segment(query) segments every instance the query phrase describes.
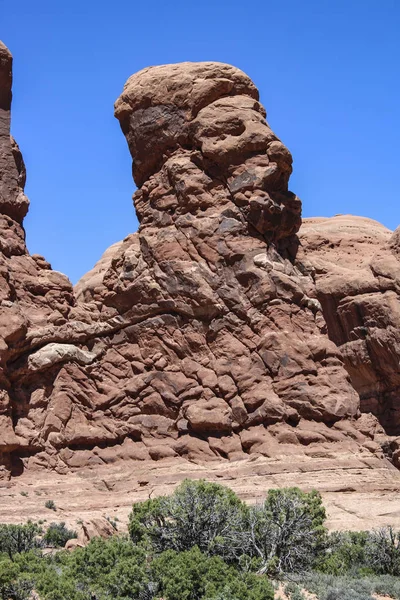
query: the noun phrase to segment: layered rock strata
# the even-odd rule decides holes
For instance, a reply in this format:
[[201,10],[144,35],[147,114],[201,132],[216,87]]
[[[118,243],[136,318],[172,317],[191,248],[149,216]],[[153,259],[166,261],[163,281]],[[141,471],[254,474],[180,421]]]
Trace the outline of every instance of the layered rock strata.
[[382,457],[379,441],[384,432],[374,417],[360,414],[360,397],[350,381],[339,342],[333,338],[313,270],[296,259],[301,206],[299,199],[287,189],[293,161],[288,150],[270,129],[254,83],[238,69],[219,63],[187,63],[145,69],[129,79],[115,109],[132,154],[134,179],[139,187],[133,198],[140,224],[139,231],[109,249],[98,265],[79,282],[74,293],[68,278],[52,270],[44,258],[27,254],[22,221],[28,205],[23,193],[24,171],[21,157],[9,135],[9,113],[11,94],[11,55],[1,47],[2,113],[0,199],[1,245],[0,381],[1,385],[0,458],[4,476],[17,475],[27,468],[50,468],[60,472],[112,462],[120,459],[156,460],[181,456],[193,460],[238,460],[250,454],[273,457],[328,452],[342,446],[349,452],[373,452]]

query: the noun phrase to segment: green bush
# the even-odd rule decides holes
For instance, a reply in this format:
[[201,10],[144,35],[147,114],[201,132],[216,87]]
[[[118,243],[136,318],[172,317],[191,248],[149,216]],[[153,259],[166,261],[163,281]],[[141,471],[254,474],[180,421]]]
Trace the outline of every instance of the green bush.
[[232,490],[216,483],[210,483],[203,480],[195,481],[185,480],[171,496],[158,498],[135,504],[129,518],[129,533],[134,543],[147,542],[158,552],[169,549],[181,552],[196,546],[203,552],[209,555],[219,555],[228,561],[237,559],[245,552],[249,540],[244,531],[244,518],[248,509]]
[[306,600],[306,598],[302,592],[299,586],[294,583],[295,582],[291,582],[285,586],[285,593],[289,600]]
[[21,578],[15,581],[10,581],[9,583],[5,584],[0,583],[0,596],[1,600],[28,600],[32,597],[31,594],[33,590],[33,581]]
[[221,556],[226,562],[237,563],[247,555],[256,559],[261,573],[279,574],[285,572],[305,571],[313,563],[326,537],[326,532],[323,526],[326,516],[320,495],[316,492],[304,493],[296,488],[269,491],[265,502],[262,506],[246,507],[232,491],[220,485],[203,481],[191,481],[185,480],[171,496],[158,498],[135,504],[130,516],[129,531],[132,540],[136,543],[145,543],[157,553],[169,549],[181,552],[197,546],[201,551],[210,556]]
[[325,551],[321,553],[317,562],[317,569],[324,573],[334,575],[343,575],[351,573],[356,574],[366,568],[366,545],[370,534],[367,532],[352,532],[347,531],[343,532],[332,532],[326,539],[326,544]]
[[20,568],[12,560],[5,558],[7,559],[0,560],[0,596],[1,600],[28,600],[29,597],[33,588],[33,582],[26,579],[22,579]]
[[146,588],[148,581],[147,557],[145,551],[132,543],[128,538],[115,536],[107,540],[95,538],[84,548],[78,548],[70,554],[63,554],[62,560],[64,577],[68,580],[72,580],[79,584],[80,589],[87,589],[98,595],[104,594],[115,600],[121,600],[126,598],[139,599],[140,595]]
[[375,573],[380,574],[386,574],[400,576],[400,532],[396,532],[392,527],[387,527],[378,530],[372,531],[367,540],[365,554],[366,562]]
[[38,536],[43,532],[40,526],[29,521],[28,523],[23,525],[5,524],[0,524],[0,551],[7,554],[12,561],[16,553],[27,552],[35,548],[39,548],[42,546],[42,542]]
[[220,557],[214,556],[210,557],[200,552],[199,548],[195,547],[187,551],[182,552],[168,551],[164,552],[152,562],[151,569],[153,580],[158,583],[159,595],[169,600],[272,600],[274,596],[273,588],[266,578],[252,573],[243,574],[224,562]]
[[320,554],[317,563],[317,569],[327,574],[338,575],[344,575],[348,574],[357,575],[379,574],[400,575],[400,534],[389,527],[369,532],[333,532],[327,539],[325,552]]
[[56,511],[57,509],[54,501],[52,500],[47,500],[45,503],[45,507],[48,509]]
[[75,531],[67,529],[65,525],[65,521],[60,523],[51,523],[45,533],[43,540],[47,546],[55,548],[64,547],[68,540],[78,537]]
[[312,566],[324,545],[326,534],[324,523],[326,516],[320,494],[314,491],[305,493],[296,488],[285,488],[278,490],[270,490],[263,505],[258,505],[251,508],[248,517],[247,530],[250,540],[250,551],[260,560],[260,572],[265,572],[278,577],[283,573],[303,572]]

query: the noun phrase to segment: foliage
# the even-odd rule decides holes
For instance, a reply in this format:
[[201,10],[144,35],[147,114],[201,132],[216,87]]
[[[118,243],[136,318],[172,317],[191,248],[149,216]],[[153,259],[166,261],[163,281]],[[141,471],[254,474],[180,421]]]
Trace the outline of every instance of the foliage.
[[260,572],[267,572],[273,575],[278,576],[285,572],[301,572],[311,567],[319,550],[323,543],[326,533],[323,525],[326,517],[320,494],[316,492],[305,493],[297,488],[287,488],[278,490],[270,490],[263,505],[256,505],[250,509],[247,526],[250,539],[251,552],[260,559]]
[[0,596],[1,600],[6,600],[10,599],[17,600],[26,600],[28,599],[33,588],[33,584],[26,579],[19,579],[20,574],[20,569],[14,562],[9,559],[0,560]]
[[16,553],[27,552],[32,549],[41,547],[42,543],[38,536],[43,532],[40,526],[29,521],[25,525],[4,524],[0,524],[0,552],[7,553],[10,559],[13,560],[13,558]]
[[134,505],[130,517],[129,530],[131,538],[136,544],[146,542],[157,553],[169,549],[181,552],[197,546],[201,551],[210,556],[218,555],[228,562],[238,563],[246,554],[257,560],[262,574],[266,572],[276,575],[284,572],[305,570],[312,564],[325,536],[324,522],[325,512],[320,495],[316,492],[304,493],[296,488],[269,491],[265,502],[262,506],[246,507],[232,491],[220,485],[201,481],[184,481],[171,496],[150,500]]
[[400,599],[400,580],[396,577],[387,575],[383,576],[372,575],[361,577],[337,576],[318,573],[312,573],[303,578],[302,585],[309,591],[317,595],[319,600],[373,600],[374,594],[388,595],[392,598]]
[[64,547],[68,540],[72,539],[77,537],[77,532],[68,529],[65,525],[65,521],[60,523],[51,523],[48,528],[43,538],[44,543],[48,546],[55,548],[60,547]]
[[129,523],[129,532],[132,540],[136,543],[147,541],[157,553],[169,549],[181,552],[197,546],[200,550],[208,555],[219,555],[229,561],[237,559],[245,550],[248,538],[243,531],[243,524],[247,509],[233,491],[221,485],[200,480],[196,481],[185,480],[171,496],[158,498],[133,505]]
[[289,600],[306,600],[306,598],[302,592],[299,586],[294,583],[295,582],[289,582],[285,587],[285,593]]
[[392,527],[387,527],[371,532],[366,545],[366,561],[374,572],[378,574],[400,575],[400,532],[395,532]]
[[118,531],[118,517],[115,517],[113,518],[107,515],[105,518],[109,523],[115,530],[116,531]]
[[368,579],[372,581],[374,592],[377,594],[391,596],[389,597],[400,599],[400,580],[398,576],[383,575],[385,576],[371,577]]
[[146,560],[146,555],[143,549],[136,546],[127,538],[115,536],[107,540],[95,538],[84,548],[79,548],[70,554],[64,553],[60,560],[65,581],[72,580],[76,582],[81,590],[89,590],[101,598],[102,596],[120,600],[127,598],[140,598],[140,594],[145,590],[148,579],[148,570]]
[[365,565],[365,556],[366,544],[369,536],[368,532],[352,532],[347,531],[343,532],[333,532],[327,537],[326,544],[326,551],[320,555],[317,561],[317,569],[324,573],[338,576],[350,573],[357,574]]
[[380,529],[369,532],[334,532],[329,536],[325,553],[321,554],[317,562],[317,568],[326,574],[339,575],[351,574],[356,575],[381,574],[400,575],[400,533],[395,531],[390,527]]
[[56,507],[55,502],[52,500],[47,500],[45,503],[45,507],[48,509],[56,511],[57,510]]
[[263,505],[248,507],[229,489],[217,484],[203,481],[185,481],[171,496],[134,504],[129,523],[129,536],[116,535],[106,540],[95,538],[85,547],[68,552],[61,550],[44,556],[40,550],[44,543],[59,548],[76,533],[67,529],[64,523],[51,523],[44,535],[40,524],[0,525],[0,600],[30,600],[33,590],[43,600],[272,600],[274,592],[267,576],[286,580],[285,590],[290,600],[304,600],[303,588],[315,594],[319,600],[370,600],[377,593],[400,599],[400,534],[389,527],[369,532],[335,532],[328,535],[324,527],[325,511],[318,492],[305,493],[296,488],[270,490]]
[[33,581],[21,578],[15,581],[11,581],[7,584],[0,584],[0,596],[1,600],[30,600],[33,587]]
[[166,551],[154,560],[151,567],[153,578],[159,585],[159,593],[170,600],[272,600],[274,595],[272,586],[266,578],[252,573],[242,574],[232,566],[227,564],[219,557],[215,556],[211,557],[201,553],[197,546],[185,552]]

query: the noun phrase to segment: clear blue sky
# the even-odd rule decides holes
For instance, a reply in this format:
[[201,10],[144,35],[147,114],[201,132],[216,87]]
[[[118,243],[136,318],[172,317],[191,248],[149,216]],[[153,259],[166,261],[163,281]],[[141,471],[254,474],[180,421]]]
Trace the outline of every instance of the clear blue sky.
[[400,0],[239,0],[154,0],[142,1],[68,0],[0,0],[1,37],[14,54],[14,94],[12,132],[22,148],[28,172],[27,192],[32,204],[25,222],[29,250],[44,255],[56,269],[66,273],[74,282],[95,264],[106,247],[138,228],[131,201],[133,186],[129,153],[117,121],[113,118],[113,104],[129,75],[145,66],[182,61],[215,60],[235,64],[251,76],[258,87],[272,128],[293,153],[295,165],[290,187],[303,201],[303,216],[349,213],[369,216],[394,229],[400,222],[398,179],[400,156]]

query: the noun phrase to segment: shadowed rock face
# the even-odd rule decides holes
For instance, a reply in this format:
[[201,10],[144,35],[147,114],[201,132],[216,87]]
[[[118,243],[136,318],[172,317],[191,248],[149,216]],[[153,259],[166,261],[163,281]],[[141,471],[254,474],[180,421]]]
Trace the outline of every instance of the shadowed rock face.
[[304,455],[308,452],[327,452],[341,444],[354,453],[362,452],[362,446],[381,457],[380,446],[372,439],[384,433],[374,418],[359,414],[359,397],[345,368],[342,354],[329,331],[312,273],[296,260],[301,207],[299,199],[287,189],[292,160],[289,152],[270,130],[254,84],[239,69],[218,63],[185,63],[146,69],[131,77],[116,104],[116,115],[127,138],[133,161],[133,172],[138,189],[133,198],[140,223],[139,231],[109,249],[95,268],[78,283],[74,294],[67,278],[52,270],[42,257],[30,257],[25,248],[21,218],[3,211],[1,272],[0,357],[2,391],[0,445],[4,476],[29,468],[52,468],[63,474],[70,469],[108,463],[118,459],[151,460],[181,456],[193,460],[240,459],[249,454],[269,456]]

